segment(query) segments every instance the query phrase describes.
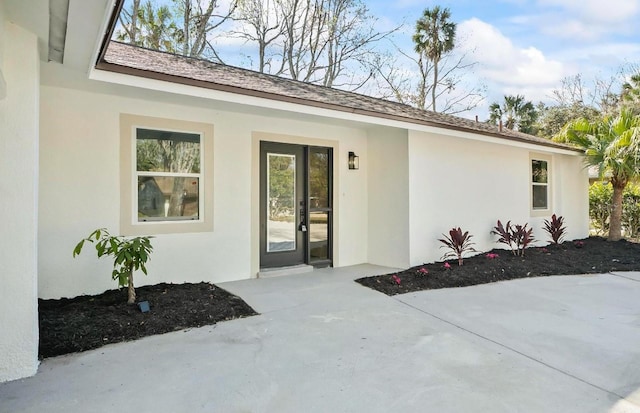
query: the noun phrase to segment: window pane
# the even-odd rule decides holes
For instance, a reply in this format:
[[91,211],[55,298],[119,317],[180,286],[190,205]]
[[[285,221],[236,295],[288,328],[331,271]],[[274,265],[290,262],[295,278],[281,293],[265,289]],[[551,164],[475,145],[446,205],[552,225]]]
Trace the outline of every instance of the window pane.
[[294,155],[278,154],[267,154],[267,196],[267,252],[291,251],[296,249],[296,228],[295,189],[296,185],[295,176],[296,159]]
[[328,240],[328,213],[322,212],[312,212],[310,215],[310,240],[309,238],[310,246],[310,257],[311,261],[324,260],[329,259]]
[[142,221],[176,219],[199,219],[199,178],[181,177],[142,176],[138,178],[138,220]]
[[547,185],[533,185],[533,209],[547,209],[548,207]]
[[546,161],[536,160],[532,160],[532,182],[537,183],[548,183],[548,170]]
[[309,189],[310,208],[327,208],[330,206],[329,201],[329,170],[330,166],[328,149],[313,148],[310,150]]
[[136,162],[138,171],[164,172],[183,173],[200,173],[200,135],[196,134],[144,129],[136,129]]

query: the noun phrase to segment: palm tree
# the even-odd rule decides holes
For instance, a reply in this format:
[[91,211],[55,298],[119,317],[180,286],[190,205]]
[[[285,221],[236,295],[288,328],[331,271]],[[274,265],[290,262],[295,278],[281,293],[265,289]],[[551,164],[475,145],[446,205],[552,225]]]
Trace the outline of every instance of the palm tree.
[[533,125],[538,116],[537,110],[531,101],[526,101],[523,95],[509,95],[504,97],[504,103],[501,105],[497,102],[492,103],[489,108],[490,112],[489,122],[497,125],[500,120],[504,120],[504,126],[511,130],[516,130],[525,133],[533,133]]
[[438,5],[432,9],[425,9],[422,16],[416,23],[416,31],[412,38],[415,45],[415,50],[419,55],[419,62],[422,67],[422,60],[426,58],[433,63],[433,85],[431,91],[431,110],[436,111],[436,89],[439,79],[438,64],[442,58],[443,54],[453,50],[457,25],[449,20],[451,16],[449,8],[441,9]]
[[623,106],[630,108],[637,114],[640,114],[640,73],[631,76],[629,82],[625,82],[622,88],[621,98],[621,102]]
[[634,116],[630,110],[622,108],[617,116],[604,116],[601,120],[592,121],[582,118],[570,122],[554,140],[571,144],[585,151],[585,163],[590,166],[597,166],[601,177],[606,173],[612,174],[610,180],[613,190],[608,241],[616,241],[622,238],[621,225],[623,198],[623,192],[629,181],[640,176],[640,116]]

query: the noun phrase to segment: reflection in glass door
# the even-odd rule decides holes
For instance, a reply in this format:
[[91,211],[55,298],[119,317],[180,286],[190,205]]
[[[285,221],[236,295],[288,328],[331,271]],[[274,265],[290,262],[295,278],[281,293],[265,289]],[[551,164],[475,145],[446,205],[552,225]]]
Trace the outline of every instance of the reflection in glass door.
[[267,153],[267,192],[266,196],[267,204],[267,252],[284,251],[292,251],[296,249],[296,159],[295,155]]
[[309,150],[309,182],[308,190],[309,194],[309,261],[315,265],[330,264],[331,258],[330,234],[331,230],[332,214],[332,188],[331,173],[332,167],[331,150],[327,148],[310,147]]

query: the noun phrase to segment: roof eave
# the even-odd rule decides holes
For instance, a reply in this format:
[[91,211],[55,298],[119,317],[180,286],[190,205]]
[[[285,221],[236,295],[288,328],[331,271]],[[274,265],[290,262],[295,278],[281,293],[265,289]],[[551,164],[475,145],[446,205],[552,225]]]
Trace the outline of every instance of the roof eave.
[[420,119],[356,108],[290,96],[286,96],[269,92],[216,83],[185,77],[110,63],[103,60],[96,63],[96,69],[127,75],[141,77],[218,91],[301,105],[365,116],[384,119],[418,125],[438,128],[487,136],[509,141],[515,141],[536,146],[540,146],[569,151],[581,152],[580,150],[557,144],[551,141],[547,142],[536,142],[529,139],[511,136],[452,125],[445,125]]

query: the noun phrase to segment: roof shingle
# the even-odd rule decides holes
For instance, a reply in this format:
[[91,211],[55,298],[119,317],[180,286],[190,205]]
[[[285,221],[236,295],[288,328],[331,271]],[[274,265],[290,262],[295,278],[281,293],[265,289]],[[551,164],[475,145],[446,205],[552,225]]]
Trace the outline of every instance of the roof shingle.
[[98,63],[97,68],[118,72],[142,76],[212,89],[317,107],[418,124],[481,134],[506,139],[561,149],[577,150],[569,146],[538,137],[506,129],[501,130],[496,126],[455,116],[418,109],[407,105],[332,88],[325,87],[202,60],[151,50],[117,42],[111,40],[104,55],[104,61]]

